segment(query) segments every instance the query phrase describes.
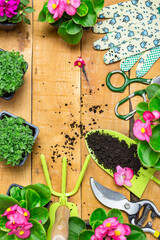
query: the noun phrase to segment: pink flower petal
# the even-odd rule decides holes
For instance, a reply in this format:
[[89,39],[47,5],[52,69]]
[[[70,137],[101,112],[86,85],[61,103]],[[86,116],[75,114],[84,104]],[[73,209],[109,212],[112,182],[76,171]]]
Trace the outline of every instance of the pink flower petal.
[[124,179],[124,185],[129,186],[127,187],[131,187],[132,186],[132,182],[131,184],[130,180]]
[[146,132],[147,135],[152,136],[152,133],[151,124],[149,120],[147,120],[145,124],[145,128]]
[[92,235],[91,238],[91,240],[98,240],[96,236],[94,235]]
[[126,234],[127,236],[131,234],[131,228],[127,225],[124,224],[124,226],[126,230],[125,236]]
[[146,122],[147,120],[151,121],[155,118],[153,114],[151,114],[153,113],[149,111],[145,111],[143,114],[143,117]]
[[70,4],[67,4],[65,8],[66,13],[71,16],[75,15],[77,11],[77,9]]
[[70,2],[72,6],[75,6],[73,7],[78,8],[80,6],[81,2],[80,0],[71,0]]
[[131,180],[133,177],[134,173],[132,169],[127,167],[124,168],[125,172],[125,178],[129,180]]
[[125,174],[125,171],[119,164],[116,168],[117,172],[122,175]]
[[153,116],[154,114],[155,119],[159,119],[160,117],[160,112],[155,110],[155,111],[152,112]]
[[114,172],[114,177],[115,183],[119,186],[123,186],[124,184],[124,180],[123,176],[116,172],[115,174]]

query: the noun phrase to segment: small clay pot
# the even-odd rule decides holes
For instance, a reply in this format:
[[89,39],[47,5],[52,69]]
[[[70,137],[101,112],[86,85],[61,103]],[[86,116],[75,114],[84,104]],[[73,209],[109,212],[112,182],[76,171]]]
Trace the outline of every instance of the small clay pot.
[[[28,125],[31,130],[32,130],[34,138],[34,142],[35,141],[37,137],[39,132],[39,128],[36,126],[26,121],[25,120],[25,125]],[[3,112],[0,112],[0,120],[4,118],[4,116],[17,118],[18,117],[14,115],[5,111],[1,111]],[[21,163],[16,166],[22,166],[25,162],[27,158],[27,156],[30,154],[26,154],[24,157],[24,159],[20,162]]]

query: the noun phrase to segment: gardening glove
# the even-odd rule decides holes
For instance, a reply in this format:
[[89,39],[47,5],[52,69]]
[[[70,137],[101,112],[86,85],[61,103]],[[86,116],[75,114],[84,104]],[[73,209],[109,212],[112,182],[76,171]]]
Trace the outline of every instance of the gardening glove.
[[104,56],[104,62],[107,64],[113,63],[131,56],[142,53],[147,50],[155,47],[160,45],[160,14],[158,10],[160,6],[160,0],[133,0],[127,2],[116,4],[112,6],[103,8],[99,15],[100,18],[111,18],[102,22],[98,22],[93,28],[93,32],[98,33],[107,33],[104,37],[94,42],[94,48],[99,50],[110,49]]
[[152,48],[152,49],[147,51],[142,54],[142,53],[129,57],[125,59],[121,60],[121,62],[120,66],[121,70],[125,71],[129,71],[135,64],[139,59],[139,62],[136,69],[136,76],[140,78],[141,77],[145,75],[150,69],[155,62],[160,58],[160,46],[156,46],[158,47]]

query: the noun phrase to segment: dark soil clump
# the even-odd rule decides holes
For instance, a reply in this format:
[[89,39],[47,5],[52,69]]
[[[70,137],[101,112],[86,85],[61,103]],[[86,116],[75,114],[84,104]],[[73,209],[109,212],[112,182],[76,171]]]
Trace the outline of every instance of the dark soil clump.
[[94,133],[88,135],[87,138],[87,142],[90,149],[92,149],[94,154],[98,160],[98,163],[107,169],[111,169],[114,172],[116,172],[116,166],[119,165],[124,168],[124,167],[128,167],[132,169],[133,170],[135,175],[138,175],[139,170],[142,166],[139,160],[139,158],[137,154],[137,145],[133,144],[129,147],[127,143],[123,140],[119,142],[119,139],[108,134],[98,132],[94,132]]

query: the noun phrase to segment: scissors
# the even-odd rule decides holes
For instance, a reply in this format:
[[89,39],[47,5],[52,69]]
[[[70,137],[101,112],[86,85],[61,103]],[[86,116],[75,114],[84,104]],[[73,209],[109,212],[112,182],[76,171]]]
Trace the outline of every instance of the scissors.
[[[128,85],[132,84],[130,83],[138,82],[149,85],[153,83],[160,84],[160,76],[156,77],[152,79],[136,78],[130,79],[126,74],[126,73],[120,70],[114,70],[107,75],[106,80],[106,84],[108,88],[112,91],[117,92],[124,92],[124,91]],[[119,106],[128,100],[135,96],[139,96],[143,97],[143,101],[145,102],[147,101],[146,96],[146,89],[145,89],[134,92],[125,98],[123,99],[119,102],[117,104],[115,107],[115,112],[116,116],[120,118],[120,119],[127,120],[134,116],[136,110],[134,110],[131,112],[125,115],[120,115],[118,112],[118,110]],[[123,76],[124,80],[124,84],[120,87],[115,87],[111,84],[111,80],[110,82],[112,76],[116,74],[119,74]]]
[[[128,215],[129,220],[131,224],[138,226],[145,232],[148,232],[152,234],[158,239],[160,239],[160,232],[152,228],[152,226],[153,222],[156,217],[160,218],[160,213],[156,207],[154,203],[148,200],[141,200],[137,202],[131,202],[122,194],[105,187],[96,181],[92,178],[90,178],[91,187],[94,194],[97,199],[104,205],[110,208],[115,208],[126,212]],[[147,223],[145,226],[143,226],[148,216],[151,211],[151,215],[152,221]],[[140,217],[139,216],[140,211],[143,207],[143,211]]]

